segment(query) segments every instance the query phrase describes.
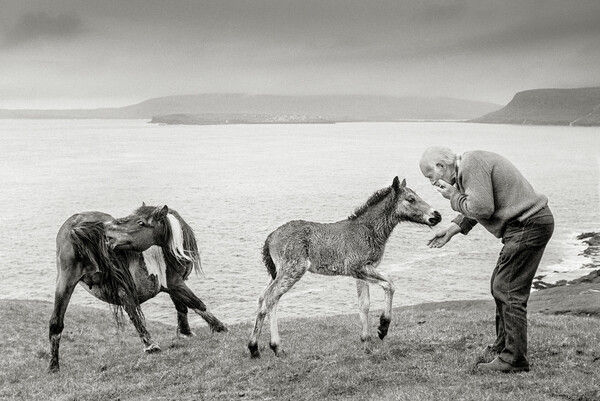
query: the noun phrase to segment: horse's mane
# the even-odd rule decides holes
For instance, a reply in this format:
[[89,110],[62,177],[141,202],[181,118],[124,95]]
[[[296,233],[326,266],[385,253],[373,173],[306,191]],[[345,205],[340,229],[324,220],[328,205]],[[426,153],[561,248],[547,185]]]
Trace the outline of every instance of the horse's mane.
[[[110,305],[118,326],[123,324],[123,306],[138,311],[133,318],[140,319],[143,323],[144,317],[139,302],[134,280],[129,270],[130,260],[137,258],[136,252],[122,251],[115,251],[108,247],[103,222],[93,221],[95,222],[83,222],[72,228],[70,232],[70,238],[73,243],[78,254],[91,262],[101,275],[103,284],[102,289],[103,295]],[[126,297],[121,296],[120,291],[124,292]],[[127,306],[121,303],[133,302]]]
[[197,273],[201,272],[201,262],[196,239],[192,229],[179,214],[177,211],[169,208],[167,215],[161,214],[161,207],[147,206],[140,206],[134,213],[142,217],[162,223],[160,235],[162,239],[167,246],[163,248],[167,264],[178,268],[183,275],[184,280],[188,277],[193,268]]
[[391,187],[386,187],[377,191],[361,206],[356,209],[348,218],[350,220],[355,220],[360,217],[364,215],[370,208],[378,204],[388,197],[389,194],[392,193],[393,187],[389,186]]

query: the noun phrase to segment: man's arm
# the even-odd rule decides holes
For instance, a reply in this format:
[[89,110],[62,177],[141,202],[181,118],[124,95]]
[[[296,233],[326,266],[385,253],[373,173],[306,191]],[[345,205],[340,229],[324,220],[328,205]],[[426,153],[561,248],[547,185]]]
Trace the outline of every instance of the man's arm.
[[492,179],[490,173],[484,168],[482,163],[478,163],[475,161],[462,166],[461,183],[464,193],[455,190],[449,197],[452,209],[473,220],[487,220],[492,216],[495,210],[494,196]]
[[467,235],[476,224],[478,223],[477,220],[471,219],[462,215],[463,214],[459,214],[451,221],[454,223],[459,226],[461,234]]

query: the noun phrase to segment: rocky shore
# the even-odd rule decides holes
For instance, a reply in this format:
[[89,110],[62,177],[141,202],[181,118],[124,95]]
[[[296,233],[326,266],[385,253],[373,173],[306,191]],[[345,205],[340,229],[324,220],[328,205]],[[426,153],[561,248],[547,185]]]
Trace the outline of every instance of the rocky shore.
[[581,267],[586,269],[593,268],[597,269],[584,276],[573,280],[560,280],[555,283],[549,283],[542,280],[545,276],[541,275],[536,277],[533,283],[533,287],[538,290],[542,290],[550,288],[587,283],[600,283],[600,233],[591,232],[581,234],[576,238],[586,244],[587,244],[587,248],[581,253],[586,257],[589,258],[589,263],[586,263]]

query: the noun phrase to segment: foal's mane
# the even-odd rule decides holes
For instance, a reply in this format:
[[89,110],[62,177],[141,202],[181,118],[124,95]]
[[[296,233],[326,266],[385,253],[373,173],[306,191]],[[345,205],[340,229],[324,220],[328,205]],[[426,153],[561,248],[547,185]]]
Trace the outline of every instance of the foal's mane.
[[134,213],[142,217],[161,223],[159,235],[167,245],[163,249],[167,265],[173,265],[183,270],[184,279],[188,277],[192,269],[188,269],[189,263],[192,263],[193,268],[197,273],[201,271],[201,262],[196,239],[192,229],[179,214],[177,211],[169,208],[167,214],[162,213],[162,207],[148,206],[140,206]]
[[356,209],[348,218],[350,220],[355,220],[360,217],[364,215],[370,208],[378,204],[388,197],[393,191],[393,187],[386,187],[381,189],[377,191],[361,206]]

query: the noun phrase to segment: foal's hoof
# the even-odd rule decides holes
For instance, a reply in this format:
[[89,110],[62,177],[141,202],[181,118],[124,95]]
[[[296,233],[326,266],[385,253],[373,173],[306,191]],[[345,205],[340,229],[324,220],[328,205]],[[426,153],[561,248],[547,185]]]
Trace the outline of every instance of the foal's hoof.
[[277,344],[273,343],[269,343],[270,347],[273,351],[277,357],[285,357],[286,355],[285,351]]
[[251,354],[251,358],[254,359],[260,358],[260,352],[258,349],[258,344],[256,343],[249,343],[248,346],[248,348]]
[[373,344],[372,337],[369,335],[365,336],[361,335],[361,339],[363,351],[367,354],[371,354],[373,349]]
[[361,335],[360,340],[364,343],[368,343],[372,341],[372,337],[369,335],[363,336],[365,335]]
[[152,343],[144,349],[144,352],[147,353],[157,353],[162,351],[159,345],[155,343]]
[[382,315],[380,318],[380,324],[378,330],[378,335],[381,340],[383,340],[386,336],[387,335],[391,320],[390,318],[384,318]]

